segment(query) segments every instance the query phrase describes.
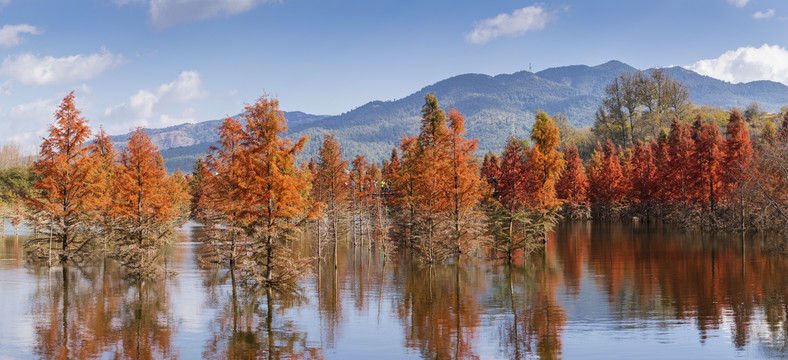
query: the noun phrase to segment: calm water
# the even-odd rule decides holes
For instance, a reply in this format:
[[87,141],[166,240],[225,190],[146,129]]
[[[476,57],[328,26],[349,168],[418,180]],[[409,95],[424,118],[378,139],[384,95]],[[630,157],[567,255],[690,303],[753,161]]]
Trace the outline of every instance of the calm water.
[[201,264],[197,256],[202,246],[191,238],[200,229],[187,227],[167,255],[168,266],[179,274],[165,281],[137,282],[122,279],[117,266],[108,260],[80,268],[35,268],[24,264],[22,246],[26,238],[10,235],[0,241],[0,358],[212,358],[448,359],[457,358],[507,359],[528,358],[711,358],[788,358],[788,262],[781,256],[770,255],[769,244],[763,237],[747,238],[717,236],[635,225],[580,224],[560,225],[544,251],[509,268],[479,259],[429,268],[408,260],[407,254],[383,261],[376,255],[344,248],[336,271],[329,266],[311,272],[299,294],[251,293],[236,284],[230,272]]

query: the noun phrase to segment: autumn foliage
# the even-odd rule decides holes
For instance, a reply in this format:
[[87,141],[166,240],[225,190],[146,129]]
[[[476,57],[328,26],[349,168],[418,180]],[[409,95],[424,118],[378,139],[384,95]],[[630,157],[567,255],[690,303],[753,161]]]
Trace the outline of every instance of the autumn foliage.
[[400,143],[401,157],[394,152],[391,160],[384,169],[384,180],[390,182],[393,193],[392,204],[394,208],[395,232],[417,250],[429,264],[451,255],[457,255],[474,247],[480,238],[478,232],[481,216],[478,205],[486,188],[479,175],[479,166],[473,157],[476,147],[476,141],[465,138],[464,118],[459,111],[451,109],[447,118],[434,95],[428,93],[423,106],[420,132],[417,137],[404,137]]
[[535,144],[530,148],[525,140],[510,138],[502,156],[494,196],[488,201],[487,212],[496,250],[508,261],[512,261],[515,251],[522,249],[526,252],[532,251],[541,245],[546,234],[557,221],[557,211],[561,201],[557,198],[556,183],[565,167],[564,155],[557,151],[559,136],[558,130],[553,120],[543,112],[538,112],[531,136]]
[[[39,160],[35,163],[32,172],[40,177],[33,185],[40,195],[31,199],[30,204],[33,211],[50,220],[47,231],[54,237],[58,257],[63,263],[75,257],[87,255],[91,238],[87,233],[87,216],[98,200],[96,184],[94,182],[96,176],[98,163],[96,158],[90,155],[94,146],[88,144],[91,132],[86,119],[81,117],[81,113],[74,104],[74,96],[73,92],[64,98],[55,115],[55,124],[50,126],[49,135],[41,145]],[[48,255],[39,248],[33,248],[35,257],[43,258]]]
[[[134,275],[151,275],[158,272],[156,262],[160,246],[166,242],[169,233],[182,217],[183,206],[187,200],[184,184],[166,174],[161,156],[142,130],[135,131],[118,158],[110,138],[102,129],[93,141],[89,139],[91,132],[86,120],[75,106],[73,92],[64,98],[55,116],[55,122],[41,147],[41,156],[32,170],[39,177],[34,186],[37,192],[28,200],[32,209],[31,222],[43,230],[41,235],[30,242],[28,249],[34,259],[51,259],[54,255],[63,263],[85,259],[89,255],[104,253],[121,260]],[[51,241],[55,246],[51,249],[44,245]]]
[[204,205],[210,212],[217,214],[213,224],[216,240],[221,244],[231,246],[232,263],[238,266],[247,281],[260,285],[278,285],[291,284],[303,274],[305,264],[294,258],[285,242],[299,232],[298,223],[313,216],[316,208],[307,200],[311,186],[309,170],[296,166],[296,158],[306,142],[306,138],[302,138],[294,144],[282,136],[286,130],[286,120],[278,106],[278,101],[263,97],[255,103],[247,106],[241,117],[245,125],[233,118],[226,118],[220,129],[220,147],[214,148],[206,163],[208,178],[204,180],[213,194],[206,198]]
[[[537,111],[529,139],[510,138],[502,154],[487,153],[480,165],[475,155],[478,140],[466,138],[465,119],[453,106],[446,114],[433,94],[426,95],[417,136],[405,135],[381,167],[361,155],[343,159],[342,147],[332,134],[326,134],[316,159],[296,164],[307,138],[292,142],[286,138],[287,122],[276,100],[265,97],[246,107],[240,117],[225,119],[219,129],[220,141],[189,176],[166,174],[161,156],[141,129],[134,131],[125,147],[116,152],[109,137],[102,129],[94,140],[70,93],[63,101],[33,169],[38,179],[30,198],[31,218],[53,238],[56,256],[63,261],[82,256],[100,244],[138,274],[152,272],[168,233],[183,220],[189,190],[192,216],[206,225],[208,259],[238,269],[247,282],[260,285],[293,284],[302,274],[308,259],[295,256],[290,245],[307,221],[315,228],[317,257],[323,259],[324,244],[332,243],[334,267],[338,266],[337,249],[341,240],[356,248],[381,249],[385,255],[394,246],[412,249],[428,264],[472,252],[489,242],[496,256],[511,260],[517,250],[527,252],[539,248],[561,213],[575,219],[587,219],[592,208],[596,217],[611,218],[631,215],[637,218],[694,219],[705,213],[704,225],[719,222],[737,208],[743,223],[745,202],[767,201],[766,188],[776,197],[782,194],[780,178],[765,173],[778,171],[780,162],[762,162],[770,152],[778,159],[788,125],[766,130],[755,154],[745,122],[738,110],[732,110],[722,135],[717,121],[698,117],[691,125],[676,119],[656,138],[618,146],[609,140],[599,143],[584,166],[579,148],[562,142],[558,125],[545,112]],[[38,258],[49,257],[39,237],[30,250]]]
[[120,154],[120,158],[115,170],[114,190],[110,212],[116,220],[120,247],[115,255],[121,262],[140,274],[150,274],[160,271],[156,262],[162,246],[166,243],[165,236],[172,228],[179,215],[179,208],[188,202],[186,189],[178,180],[177,176],[167,176],[163,160],[156,148],[142,129],[137,129],[131,135],[126,146]]

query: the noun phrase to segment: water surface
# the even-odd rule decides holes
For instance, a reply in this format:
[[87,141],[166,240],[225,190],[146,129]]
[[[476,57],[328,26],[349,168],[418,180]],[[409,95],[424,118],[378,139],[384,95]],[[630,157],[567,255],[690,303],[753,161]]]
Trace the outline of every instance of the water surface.
[[0,358],[211,358],[445,359],[464,358],[502,359],[535,358],[782,358],[788,356],[786,324],[788,317],[788,261],[773,252],[768,238],[761,235],[746,238],[679,231],[671,227],[569,223],[558,226],[544,250],[511,266],[477,258],[465,259],[458,263],[426,267],[405,253],[386,258],[365,249],[342,247],[336,271],[330,263],[314,269],[294,294],[245,289],[230,271],[200,262],[201,244],[195,239],[200,228],[187,225],[167,252],[167,267],[178,274],[162,281],[137,281],[125,278],[117,265],[108,259],[84,266],[41,268],[26,264],[22,247],[28,236],[6,235],[0,242]]

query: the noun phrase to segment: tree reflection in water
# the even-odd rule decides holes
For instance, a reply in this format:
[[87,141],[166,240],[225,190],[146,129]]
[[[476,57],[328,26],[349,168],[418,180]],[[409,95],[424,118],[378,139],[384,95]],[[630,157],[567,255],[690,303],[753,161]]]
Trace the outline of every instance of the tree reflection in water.
[[169,303],[164,282],[133,280],[124,280],[118,272],[118,266],[108,260],[103,260],[100,265],[89,267],[66,266],[59,269],[53,268],[48,277],[40,277],[47,281],[40,283],[31,301],[31,313],[36,319],[36,343],[34,351],[40,357],[61,359],[106,357],[136,359],[172,358],[176,356],[171,345],[174,329],[168,307]]
[[218,270],[208,271],[207,286],[212,293],[210,306],[217,307],[217,316],[209,325],[211,336],[202,354],[203,358],[210,359],[298,359],[302,358],[317,359],[322,358],[322,351],[318,348],[306,345],[306,333],[299,331],[294,320],[287,317],[287,310],[306,301],[299,289],[289,290],[276,290],[242,285],[238,282],[234,270]]
[[598,286],[607,297],[611,319],[600,319],[600,328],[605,322],[624,332],[655,325],[663,327],[684,323],[694,324],[697,329],[700,343],[704,343],[719,330],[729,330],[732,344],[738,350],[742,350],[753,341],[767,352],[786,356],[788,301],[788,259],[772,250],[773,245],[764,236],[758,235],[745,238],[694,231],[677,231],[667,225],[589,224],[564,224],[558,228],[554,251],[563,264],[563,274],[567,284],[573,284],[578,288],[567,292],[578,292],[584,270],[597,280],[591,285]]
[[419,351],[423,358],[438,359],[465,359],[478,358],[475,347],[475,342],[480,326],[481,309],[478,298],[480,289],[484,288],[484,279],[483,268],[475,263],[469,266],[463,262],[447,265],[425,265],[405,258],[395,266],[394,286],[399,292],[393,298],[393,306],[405,328],[405,346]]
[[529,255],[522,265],[509,265],[496,269],[497,275],[492,285],[493,293],[490,299],[492,306],[503,312],[504,317],[499,322],[498,329],[499,349],[503,356],[510,359],[518,359],[538,357],[545,359],[561,358],[562,349],[562,334],[567,322],[567,315],[556,298],[556,289],[562,281],[548,245],[547,250],[541,250]]
[[[380,357],[419,357],[431,359],[503,358],[507,359],[577,357],[579,344],[600,340],[598,347],[582,348],[583,354],[600,359],[621,347],[621,340],[638,344],[629,345],[630,354],[651,354],[673,344],[685,346],[688,356],[712,349],[716,352],[761,357],[787,357],[788,349],[788,258],[770,252],[772,245],[761,236],[747,237],[743,247],[741,238],[634,224],[615,225],[575,223],[560,225],[544,249],[510,267],[483,260],[463,257],[459,262],[426,266],[414,261],[406,251],[386,257],[364,248],[340,245],[339,266],[324,261],[303,284],[303,291],[283,293],[243,287],[230,270],[208,263],[198,270],[183,258],[196,256],[201,245],[182,246],[169,259],[202,278],[203,286],[193,292],[208,296],[199,314],[213,314],[198,328],[183,327],[182,307],[172,281],[142,281],[125,279],[121,269],[109,259],[82,267],[52,268],[28,266],[23,275],[34,291],[21,293],[29,315],[0,319],[5,325],[16,320],[20,325],[3,329],[33,329],[31,346],[20,345],[9,357],[72,358],[179,358],[196,344],[200,356],[211,359],[353,357],[356,351],[374,353],[380,345],[390,352]],[[19,240],[8,236],[0,245],[4,271],[25,267]],[[698,338],[685,339],[687,329]]]

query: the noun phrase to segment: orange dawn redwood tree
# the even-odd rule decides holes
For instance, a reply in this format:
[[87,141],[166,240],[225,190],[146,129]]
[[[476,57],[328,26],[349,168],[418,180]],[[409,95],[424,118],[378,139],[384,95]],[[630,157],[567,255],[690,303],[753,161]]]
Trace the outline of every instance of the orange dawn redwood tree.
[[523,249],[527,252],[539,246],[536,239],[545,240],[547,233],[558,220],[557,210],[561,202],[556,196],[556,183],[566,165],[562,155],[557,149],[560,137],[559,131],[554,121],[545,112],[536,112],[536,122],[532,128],[531,137],[535,145],[530,149],[525,140],[510,138],[503,153],[495,195],[488,203],[488,216],[497,251],[503,254],[507,261],[511,261],[515,250]]
[[480,221],[483,215],[479,210],[479,205],[484,193],[488,191],[487,183],[480,179],[479,166],[474,157],[478,144],[478,140],[465,138],[466,132],[464,118],[461,113],[452,107],[449,112],[448,138],[449,152],[449,186],[445,187],[446,195],[450,199],[449,218],[451,226],[449,230],[449,242],[453,253],[457,256],[475,246],[475,241],[481,237],[480,228]]
[[203,168],[199,173],[195,173],[195,177],[200,180],[195,186],[193,202],[194,211],[206,225],[206,233],[210,247],[213,250],[216,262],[229,263],[230,270],[234,270],[240,256],[248,251],[250,241],[242,240],[244,230],[239,225],[241,208],[245,205],[232,199],[239,198],[244,190],[241,186],[241,167],[244,166],[243,127],[237,119],[230,117],[226,117],[218,129],[219,133],[218,147],[211,147]]
[[188,197],[184,186],[171,177],[167,176],[162,157],[143,130],[139,127],[131,135],[126,146],[121,153],[114,180],[116,192],[113,197],[112,212],[117,221],[119,249],[116,257],[137,275],[154,275],[162,270],[156,264],[160,248],[166,243],[175,224],[179,217],[179,209],[187,203]]
[[527,160],[527,146],[526,141],[510,137],[502,155],[495,196],[487,200],[487,214],[495,250],[503,254],[507,262],[513,260],[514,252],[520,249],[530,250],[533,246],[528,240],[527,234],[522,229],[521,224],[527,221],[526,206],[527,202],[526,183],[528,175]]
[[535,181],[532,186],[533,198],[532,208],[547,209],[555,209],[560,203],[556,196],[555,184],[566,165],[562,153],[556,149],[560,141],[559,130],[555,123],[546,113],[539,111],[536,115],[536,121],[532,129],[531,140],[534,141],[534,147],[530,152],[529,167],[531,170],[532,176]]
[[116,194],[116,188],[114,183],[117,154],[111,140],[111,137],[101,128],[95,138],[91,150],[91,156],[97,161],[97,170],[94,176],[93,182],[96,190],[94,194],[95,198],[95,205],[92,210],[93,222],[100,229],[102,240],[106,243],[111,242],[114,234],[113,233],[114,218],[111,210],[113,200]]
[[445,220],[444,215],[450,205],[448,199],[442,196],[449,182],[448,155],[449,147],[447,140],[448,130],[445,113],[439,106],[437,99],[433,94],[427,94],[422,109],[421,129],[415,143],[414,192],[414,200],[418,215],[419,232],[414,247],[418,249],[428,263],[434,262],[446,256],[448,249],[446,239],[438,235]]
[[[334,263],[336,267],[337,260],[336,255],[339,236],[339,221],[346,213],[349,202],[349,186],[348,162],[342,159],[342,147],[331,134],[326,134],[322,145],[319,150],[319,157],[315,165],[315,174],[313,180],[313,193],[317,195],[315,199],[325,205],[324,213],[328,218],[328,230],[333,239]],[[320,257],[322,245],[318,234],[318,257]]]
[[[62,101],[55,115],[55,124],[49,127],[49,136],[45,138],[41,146],[39,157],[31,171],[40,178],[32,185],[38,194],[30,200],[30,206],[35,214],[51,220],[49,228],[45,230],[45,235],[51,235],[55,244],[54,251],[60,261],[64,263],[70,260],[81,258],[86,255],[93,237],[89,235],[91,229],[87,222],[89,213],[97,204],[95,179],[97,171],[97,161],[91,154],[94,145],[87,145],[91,132],[86,120],[74,104],[74,93],[70,92]],[[42,259],[48,256],[47,250],[40,246],[32,246],[30,252],[32,257]],[[38,244],[50,237],[44,236]]]
[[365,214],[365,210],[368,200],[368,194],[371,189],[367,175],[368,175],[369,165],[364,155],[357,155],[351,163],[351,168],[349,172],[350,198],[350,205],[349,228],[352,238],[352,244],[354,247],[359,245],[359,241],[363,241],[363,237]]
[[419,160],[416,147],[416,138],[411,136],[403,136],[400,142],[400,149],[401,153],[400,157],[393,158],[390,164],[390,182],[393,194],[391,202],[395,210],[395,225],[394,232],[396,237],[401,239],[408,245],[413,241],[416,235],[415,233],[417,213],[416,204],[415,179],[416,167]]
[[306,199],[311,185],[310,175],[306,168],[298,168],[294,162],[308,140],[304,136],[294,144],[282,136],[287,130],[286,121],[277,100],[262,96],[255,104],[247,105],[241,117],[246,124],[243,128],[238,120],[227,118],[220,132],[220,148],[214,149],[207,165],[215,177],[214,184],[220,183],[224,189],[216,191],[215,201],[211,201],[211,207],[229,224],[228,229],[239,229],[234,233],[248,245],[238,259],[238,266],[246,280],[259,285],[267,286],[292,284],[304,272],[308,262],[296,260],[284,243],[299,231],[298,224],[315,216],[318,209]]

